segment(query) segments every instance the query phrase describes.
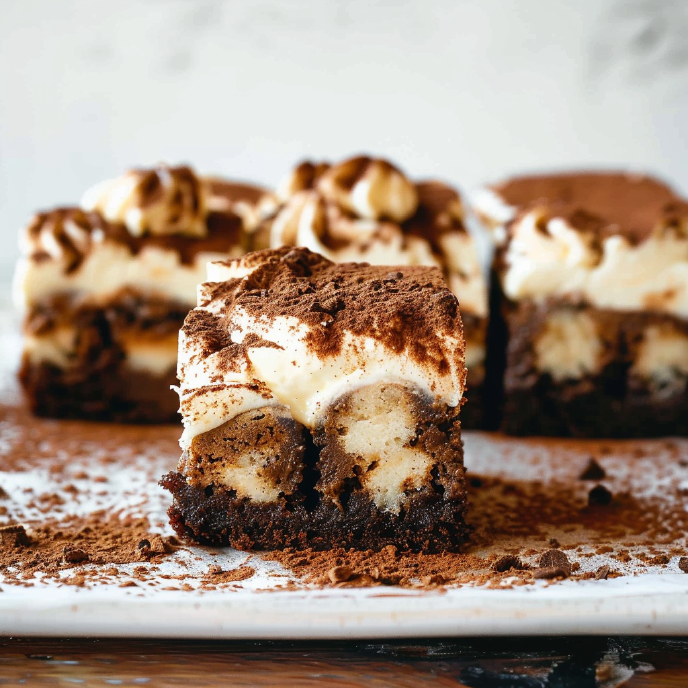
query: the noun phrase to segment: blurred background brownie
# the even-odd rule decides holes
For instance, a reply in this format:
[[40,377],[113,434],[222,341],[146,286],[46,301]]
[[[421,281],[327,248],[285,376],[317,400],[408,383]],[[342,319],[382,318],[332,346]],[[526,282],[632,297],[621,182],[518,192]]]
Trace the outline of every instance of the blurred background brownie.
[[467,428],[479,427],[482,417],[482,392],[485,370],[486,333],[488,318],[486,284],[473,237],[466,230],[464,212],[460,195],[453,187],[436,180],[412,181],[399,169],[386,160],[359,155],[335,164],[303,162],[287,175],[275,193],[263,199],[261,206],[262,219],[256,231],[255,247],[304,246],[336,262],[363,261],[376,265],[423,265],[440,267],[449,287],[459,299],[466,343],[466,363],[468,370],[467,402],[462,409],[462,427]]
[[187,313],[195,304],[197,285],[204,280],[207,261],[241,255],[247,250],[247,226],[251,208],[264,191],[256,187],[197,176],[189,167],[164,167],[130,171],[118,178],[98,185],[85,194],[81,207],[60,208],[37,214],[22,234],[22,255],[15,276],[15,296],[24,311],[24,347],[20,376],[33,410],[39,415],[133,422],[170,422],[177,418],[178,400],[174,392],[178,332]]
[[494,287],[489,359],[490,377],[501,385],[501,429],[512,434],[527,434],[624,437],[688,434],[688,204],[667,185],[648,176],[610,172],[581,172],[516,178],[484,190],[476,198],[476,211],[493,233],[497,246],[493,269]]
[[388,545],[415,551],[446,551],[459,549],[468,533],[464,520],[466,501],[459,413],[466,377],[463,336],[458,304],[437,267],[388,267],[354,263],[336,264],[302,247],[258,251],[236,261],[211,264],[196,307],[187,317],[180,337],[179,368],[183,453],[177,472],[166,475],[162,483],[175,497],[169,513],[174,529],[203,543],[228,544],[245,550],[311,546],[320,549],[338,546],[379,549]]

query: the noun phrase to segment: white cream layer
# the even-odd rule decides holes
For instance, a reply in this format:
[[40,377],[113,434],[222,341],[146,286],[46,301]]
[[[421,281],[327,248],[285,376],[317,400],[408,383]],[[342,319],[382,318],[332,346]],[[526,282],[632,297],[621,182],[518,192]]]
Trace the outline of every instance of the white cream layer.
[[103,239],[102,243],[95,243],[78,269],[66,274],[64,262],[58,259],[39,261],[24,258],[19,261],[15,277],[15,300],[20,308],[31,307],[52,296],[67,293],[82,296],[84,300],[95,305],[105,304],[124,289],[132,289],[144,294],[161,297],[182,304],[188,304],[191,309],[196,301],[197,285],[205,280],[207,262],[236,256],[213,253],[198,254],[192,264],[183,264],[177,251],[151,247],[144,248],[137,254],[132,254],[126,246]]
[[[655,310],[686,318],[688,314],[688,226],[677,233],[658,227],[647,240],[634,245],[621,235],[609,236],[602,241],[601,259],[591,236],[573,227],[561,218],[553,218],[546,222],[546,232],[540,227],[543,220],[539,211],[534,210],[517,219],[510,229],[511,237],[505,253],[506,268],[501,276],[503,290],[510,299],[517,301],[526,299],[541,300],[551,296],[576,296],[597,307],[624,311]],[[475,209],[492,223],[495,241],[502,245],[506,239],[505,224],[514,218],[516,209],[504,202],[499,195],[488,189],[475,196]]]

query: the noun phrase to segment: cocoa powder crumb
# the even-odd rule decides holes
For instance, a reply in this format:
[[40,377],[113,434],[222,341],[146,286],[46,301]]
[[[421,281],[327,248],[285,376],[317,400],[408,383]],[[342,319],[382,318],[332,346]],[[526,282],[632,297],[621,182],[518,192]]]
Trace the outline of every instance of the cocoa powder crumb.
[[513,555],[504,555],[495,561],[492,565],[492,570],[499,572],[505,572],[512,569],[519,570],[523,570],[528,567],[517,557]]
[[337,583],[348,581],[352,577],[354,573],[350,567],[346,566],[335,566],[328,572],[328,576],[332,583],[336,584]]
[[65,546],[63,549],[63,562],[71,564],[79,563],[89,561],[90,555],[83,549],[71,546]]
[[610,573],[610,567],[607,565],[603,565],[596,571],[595,576],[595,580],[606,580]]
[[567,569],[559,567],[545,567],[536,569],[533,573],[534,579],[543,579],[547,580],[557,578],[566,578],[570,575]]
[[5,547],[10,547],[14,548],[21,547],[25,547],[29,545],[30,541],[28,537],[24,526],[19,524],[12,524],[6,526],[0,527],[0,542]]

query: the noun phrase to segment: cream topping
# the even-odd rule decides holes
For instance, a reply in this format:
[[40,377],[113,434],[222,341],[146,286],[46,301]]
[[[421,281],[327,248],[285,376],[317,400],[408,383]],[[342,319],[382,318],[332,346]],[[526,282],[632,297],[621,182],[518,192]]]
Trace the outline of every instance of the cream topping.
[[123,224],[132,235],[178,235],[202,237],[207,233],[206,222],[210,192],[206,184],[189,167],[170,167],[162,165],[150,170],[131,170],[117,178],[105,181],[93,187],[84,194],[81,205],[85,210],[96,210],[110,222]]
[[631,244],[624,236],[612,235],[601,241],[601,249],[592,238],[559,218],[550,219],[543,230],[541,217],[537,211],[531,211],[512,225],[512,237],[504,256],[505,268],[501,278],[505,294],[512,300],[531,299],[538,300],[554,295],[574,295],[597,307],[621,310],[654,310],[688,318],[688,225],[677,232],[673,229],[659,230],[638,245]]

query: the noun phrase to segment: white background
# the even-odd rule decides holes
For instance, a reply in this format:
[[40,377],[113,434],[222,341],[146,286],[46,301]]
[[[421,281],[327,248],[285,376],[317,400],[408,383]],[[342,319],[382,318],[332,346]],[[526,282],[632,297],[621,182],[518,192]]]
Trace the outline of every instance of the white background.
[[391,157],[412,174],[441,176],[466,188],[519,171],[572,166],[621,166],[658,172],[688,192],[688,2],[681,0],[351,0],[0,0],[0,270],[7,271],[15,256],[16,233],[34,209],[77,201],[87,185],[135,165],[187,161],[204,170],[272,184],[300,156],[336,157],[366,150]]

